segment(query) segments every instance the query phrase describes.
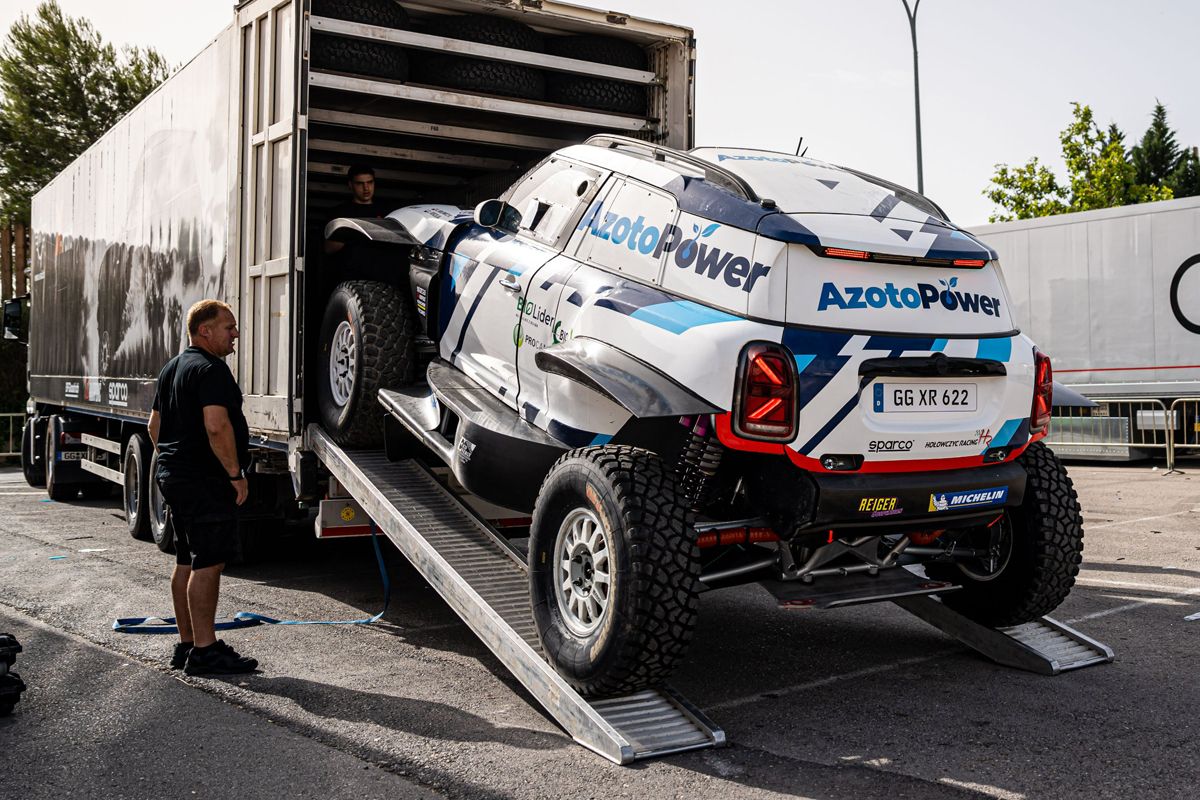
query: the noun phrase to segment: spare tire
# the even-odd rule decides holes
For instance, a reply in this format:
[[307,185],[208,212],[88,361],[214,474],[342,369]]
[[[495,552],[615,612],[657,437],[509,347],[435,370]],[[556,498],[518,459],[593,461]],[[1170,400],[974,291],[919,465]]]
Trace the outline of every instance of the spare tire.
[[315,16],[333,18],[385,27],[402,28],[407,26],[408,18],[406,10],[393,0],[313,0],[311,14]]
[[[545,99],[545,78],[540,70],[515,63],[459,57],[424,51],[413,56],[413,78],[421,82],[451,88],[536,100]],[[432,35],[533,52],[544,52],[542,37],[526,25],[507,19],[481,15],[454,15],[435,18],[427,23],[425,32]]]
[[312,66],[316,68],[381,78],[403,82],[408,79],[408,60],[404,51],[396,46],[380,42],[313,33],[310,55]]
[[[570,73],[550,72],[547,79],[547,96],[550,101],[621,113],[644,115],[647,109],[646,86]],[[546,51],[553,55],[638,70],[647,70],[647,55],[636,43],[611,37],[584,35],[549,38],[546,42]]]

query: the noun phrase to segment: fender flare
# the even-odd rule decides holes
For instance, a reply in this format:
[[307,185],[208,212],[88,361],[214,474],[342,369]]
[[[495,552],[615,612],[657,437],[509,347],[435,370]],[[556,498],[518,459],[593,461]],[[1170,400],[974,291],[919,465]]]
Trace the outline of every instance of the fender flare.
[[693,393],[662,372],[631,355],[595,339],[580,337],[538,352],[535,356],[535,363],[543,372],[563,377],[587,387],[622,406],[637,418],[652,418],[721,413],[721,409]]
[[326,225],[324,232],[325,239],[344,242],[356,240],[362,240],[402,246],[418,246],[422,243],[417,241],[401,223],[391,218],[335,218]]

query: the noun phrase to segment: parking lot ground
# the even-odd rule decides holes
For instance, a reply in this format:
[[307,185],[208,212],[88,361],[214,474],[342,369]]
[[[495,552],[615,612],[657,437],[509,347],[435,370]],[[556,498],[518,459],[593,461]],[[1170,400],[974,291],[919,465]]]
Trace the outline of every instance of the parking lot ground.
[[[1200,776],[1198,653],[1200,594],[1200,485],[1187,473],[1165,477],[1145,466],[1071,466],[1085,512],[1085,563],[1074,592],[1054,615],[1115,649],[1117,662],[1049,678],[997,667],[890,603],[828,611],[784,611],[757,585],[705,594],[692,654],[672,683],[725,729],[731,746],[619,768],[572,743],[396,552],[387,553],[394,594],[385,619],[373,626],[264,627],[227,633],[226,639],[261,662],[260,673],[233,679],[188,679],[165,669],[170,638],[112,633],[113,618],[168,613],[167,580],[171,558],[128,536],[117,500],[53,504],[10,469],[0,471],[0,630],[13,629],[26,647],[16,666],[30,687],[12,717],[0,722],[0,785],[22,797],[73,796],[100,788],[111,797],[190,796],[205,797],[351,796],[556,797],[1072,798],[1190,797]],[[374,555],[367,541],[319,542],[298,536],[279,543],[268,561],[230,568],[223,584],[221,615],[244,609],[287,619],[355,619],[377,612],[382,601]],[[185,750],[188,738],[202,741],[204,752]],[[179,721],[203,717],[199,730]]]

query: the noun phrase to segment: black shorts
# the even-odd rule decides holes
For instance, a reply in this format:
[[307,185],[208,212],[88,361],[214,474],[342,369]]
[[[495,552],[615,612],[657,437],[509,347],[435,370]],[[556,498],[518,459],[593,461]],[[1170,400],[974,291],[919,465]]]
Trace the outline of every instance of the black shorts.
[[175,535],[176,563],[196,569],[200,569],[226,563],[235,557],[238,549],[236,492],[231,482],[226,479],[201,479],[163,482],[159,484],[170,513]]

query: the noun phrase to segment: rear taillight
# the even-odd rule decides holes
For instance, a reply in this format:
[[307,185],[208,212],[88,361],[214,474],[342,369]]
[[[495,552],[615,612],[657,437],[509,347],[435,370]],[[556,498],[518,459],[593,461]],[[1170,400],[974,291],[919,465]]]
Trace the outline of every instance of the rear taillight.
[[780,346],[766,343],[752,343],[743,351],[739,372],[738,392],[736,397],[733,418],[735,434],[746,438],[770,441],[791,441],[797,433],[796,416],[796,374],[793,360]]
[[1051,362],[1049,357],[1035,348],[1034,352],[1035,362],[1035,375],[1034,394],[1030,422],[1031,434],[1040,434],[1047,431],[1051,417],[1053,380]]

